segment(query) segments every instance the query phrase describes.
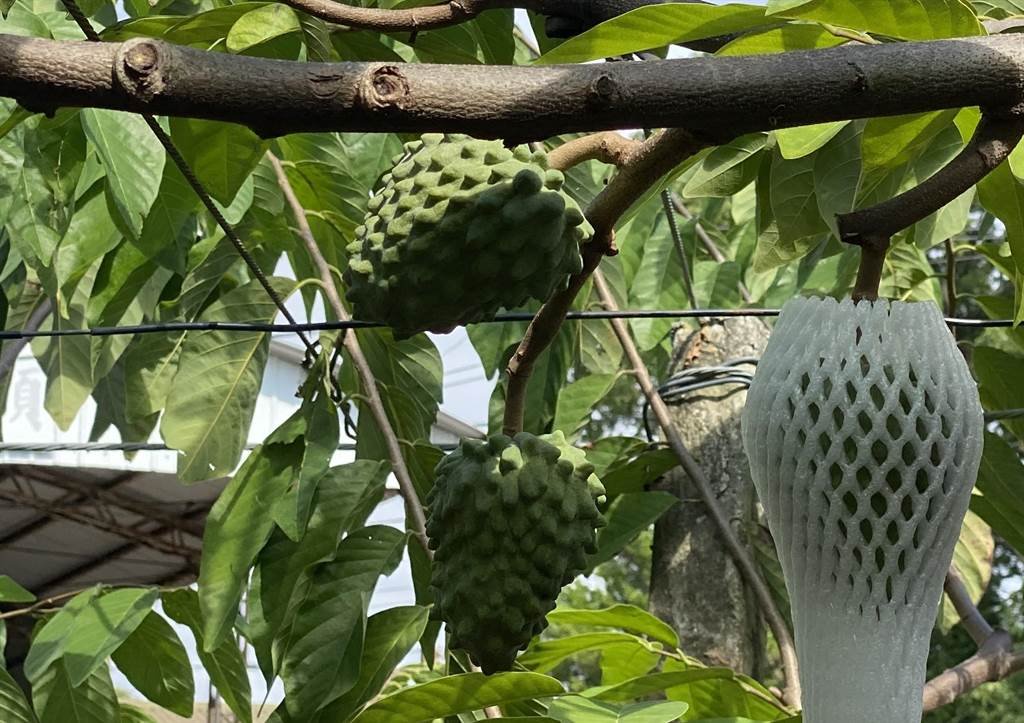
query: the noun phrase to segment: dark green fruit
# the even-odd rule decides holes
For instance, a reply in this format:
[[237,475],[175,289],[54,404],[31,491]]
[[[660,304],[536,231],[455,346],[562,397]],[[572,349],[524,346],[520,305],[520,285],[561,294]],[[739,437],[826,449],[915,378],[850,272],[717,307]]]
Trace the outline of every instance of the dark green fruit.
[[431,584],[435,594],[433,617],[447,622],[450,647],[466,650],[475,664],[488,674],[511,667],[517,653],[548,625],[544,616],[553,609],[560,590],[586,568],[587,555],[596,551],[596,529],[606,524],[596,505],[605,492],[582,451],[569,445],[560,431],[543,437],[521,432],[514,439],[499,434],[486,441],[466,439],[436,467],[437,480],[428,498],[427,532],[435,552]]
[[565,178],[558,170],[548,170],[543,152],[534,154],[524,147],[509,151],[500,141],[481,141],[464,136],[435,134],[407,144],[371,199],[363,225],[356,230],[356,238],[348,247],[349,263],[345,278],[355,317],[388,323],[399,337],[422,331],[448,332],[456,326],[493,317],[499,309],[520,307],[531,298],[543,301],[583,267],[580,246],[593,232],[576,203],[561,190]]

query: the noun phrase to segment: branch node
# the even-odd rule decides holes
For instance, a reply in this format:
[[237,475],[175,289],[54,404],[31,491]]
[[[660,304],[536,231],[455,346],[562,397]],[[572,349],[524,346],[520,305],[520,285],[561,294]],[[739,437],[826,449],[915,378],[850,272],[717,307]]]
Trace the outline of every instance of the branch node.
[[360,89],[360,99],[367,108],[373,109],[396,108],[403,109],[407,107],[410,94],[410,86],[408,80],[397,65],[385,65],[375,68],[365,76]]
[[854,76],[853,89],[857,92],[861,93],[867,91],[869,86],[866,74],[858,62],[854,61],[847,62],[854,72]]
[[610,74],[602,73],[595,78],[590,84],[588,91],[588,103],[595,106],[605,105],[615,100],[620,95],[618,84]]
[[161,70],[161,53],[158,43],[148,38],[133,38],[122,44],[115,59],[115,76],[123,90],[136,99],[146,102],[150,101],[164,89],[164,79]]

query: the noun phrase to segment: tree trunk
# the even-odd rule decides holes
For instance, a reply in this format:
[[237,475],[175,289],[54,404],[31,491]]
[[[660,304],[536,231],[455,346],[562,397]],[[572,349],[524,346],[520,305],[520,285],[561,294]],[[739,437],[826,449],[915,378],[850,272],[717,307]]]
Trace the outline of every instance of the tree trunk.
[[[683,501],[663,516],[655,526],[650,601],[652,611],[676,629],[684,652],[709,664],[726,666],[747,674],[754,674],[761,665],[763,654],[763,629],[758,609],[722,541],[714,523],[688,478],[678,469],[662,484]],[[683,440],[714,485],[721,505],[742,539],[746,537],[744,528],[755,519],[755,498],[740,434],[740,414],[747,395],[745,389],[736,385],[722,385],[695,391],[679,406],[672,407]],[[734,358],[760,356],[768,337],[768,327],[756,318],[736,318],[706,326],[675,351],[681,358],[680,367],[713,366]]]

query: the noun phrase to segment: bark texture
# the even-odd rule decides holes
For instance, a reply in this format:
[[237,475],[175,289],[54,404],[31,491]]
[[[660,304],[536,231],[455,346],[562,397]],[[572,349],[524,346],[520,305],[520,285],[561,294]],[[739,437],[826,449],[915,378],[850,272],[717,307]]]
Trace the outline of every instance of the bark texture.
[[723,142],[747,132],[846,119],[911,113],[976,105],[1009,109],[1024,101],[1024,37],[1018,34],[914,43],[895,43],[745,57],[711,57],[630,63],[536,66],[479,66],[369,63],[305,63],[207,52],[141,37],[121,43],[77,43],[0,34],[0,96],[12,97],[31,110],[51,112],[63,106],[108,108],[161,115],[204,118],[245,124],[266,137],[300,131],[455,132],[522,142],[568,132],[644,127],[683,128],[709,142]]
[[[677,469],[663,485],[683,501],[660,519],[655,528],[650,603],[654,613],[677,629],[684,652],[709,664],[723,665],[751,675],[758,671],[763,643],[763,629],[760,613],[696,490],[683,472]],[[732,385],[701,390],[688,397],[689,402],[672,408],[679,432],[716,489],[718,499],[742,540],[745,525],[754,519],[755,496],[740,435],[740,415],[746,396],[745,389]],[[707,326],[689,342],[682,366],[710,366],[738,357],[761,355],[770,330],[762,320],[740,317]]]

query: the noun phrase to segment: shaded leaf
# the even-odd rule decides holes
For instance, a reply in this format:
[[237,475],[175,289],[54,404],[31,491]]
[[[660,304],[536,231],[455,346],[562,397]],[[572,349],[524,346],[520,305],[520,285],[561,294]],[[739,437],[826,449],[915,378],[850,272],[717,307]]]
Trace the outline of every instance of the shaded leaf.
[[554,678],[533,673],[508,672],[487,676],[480,673],[468,673],[449,676],[404,689],[376,701],[353,719],[353,723],[393,723],[400,720],[404,723],[422,723],[446,716],[523,699],[548,697],[564,692],[561,683]]
[[607,525],[599,530],[597,541],[599,551],[587,557],[587,565],[590,570],[615,556],[640,533],[656,521],[662,514],[679,501],[674,495],[666,492],[639,492],[619,495],[605,514]]
[[155,612],[150,612],[141,623],[112,654],[113,661],[132,685],[150,701],[178,715],[185,717],[192,717],[195,688],[191,661],[178,635],[162,616]]

